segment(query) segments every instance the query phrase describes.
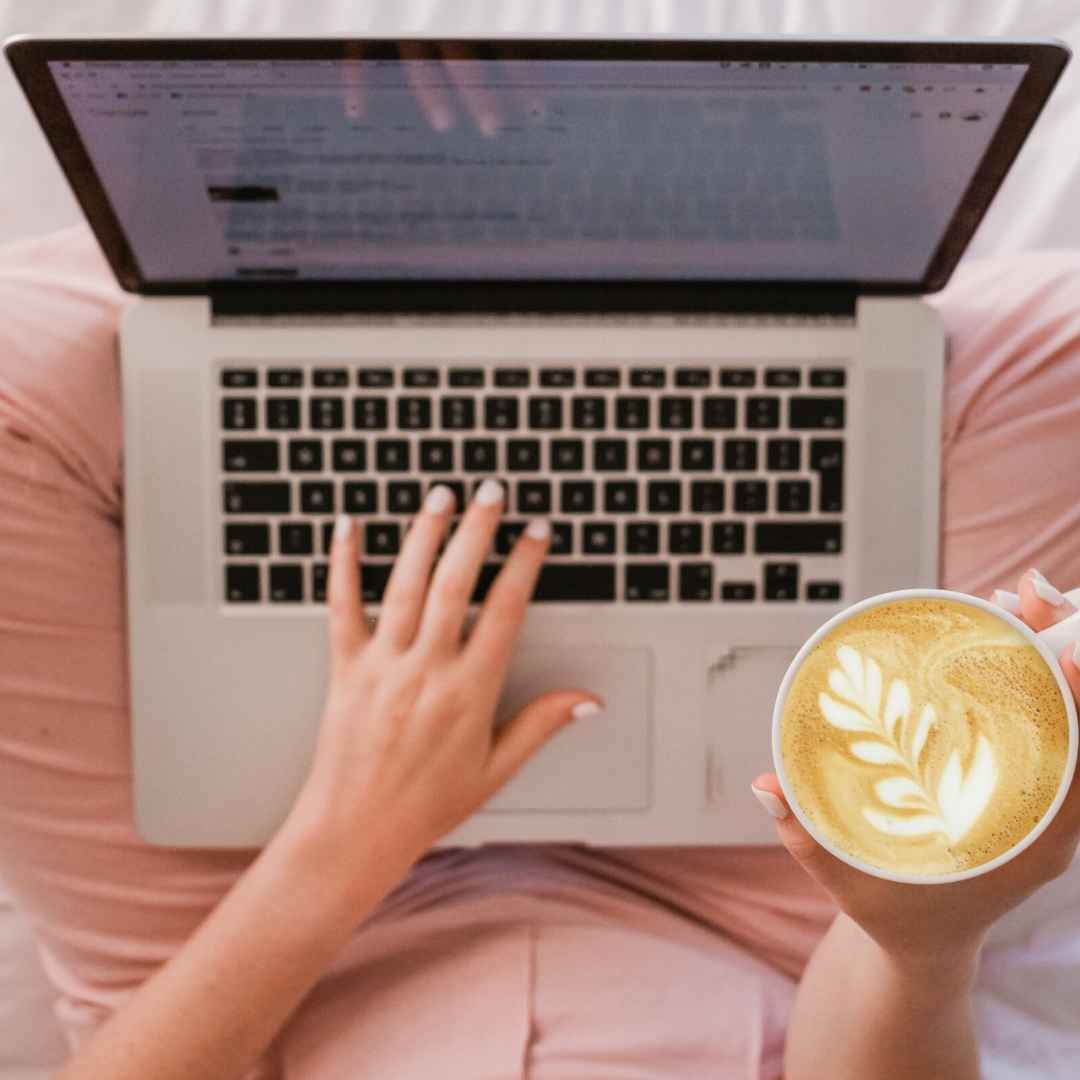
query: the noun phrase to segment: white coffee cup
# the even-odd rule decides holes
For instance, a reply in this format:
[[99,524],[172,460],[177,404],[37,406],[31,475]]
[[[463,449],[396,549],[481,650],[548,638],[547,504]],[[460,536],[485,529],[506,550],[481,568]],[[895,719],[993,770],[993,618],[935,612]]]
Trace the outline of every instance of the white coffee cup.
[[[1056,657],[1067,643],[1080,640],[1080,611],[1037,634],[1005,608],[976,597],[955,591],[932,589],[907,589],[876,595],[865,599],[832,616],[805,642],[790,664],[780,685],[775,702],[772,723],[772,749],[774,768],[789,806],[797,819],[816,841],[837,858],[870,875],[902,883],[939,884],[962,880],[989,872],[1013,858],[1035,841],[1051,822],[1064,801],[1075,771],[1080,741],[1076,703]],[[1012,847],[990,860],[973,868],[948,874],[916,875],[890,871],[866,863],[841,850],[819,831],[802,810],[787,778],[781,752],[781,721],[788,692],[803,662],[822,639],[839,625],[868,608],[902,599],[935,598],[969,604],[992,613],[1023,636],[1042,656],[1052,671],[1064,699],[1069,729],[1069,748],[1067,761],[1054,799],[1036,826]],[[1064,595],[1080,608],[1080,588]]]

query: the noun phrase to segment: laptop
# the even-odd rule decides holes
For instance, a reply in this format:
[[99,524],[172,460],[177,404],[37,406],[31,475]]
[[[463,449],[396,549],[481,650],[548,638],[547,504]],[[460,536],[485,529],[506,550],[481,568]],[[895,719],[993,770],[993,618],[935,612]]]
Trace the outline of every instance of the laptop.
[[534,841],[619,845],[772,844],[776,833],[747,790],[757,772],[770,769],[770,708],[784,670],[805,638],[835,612],[872,593],[939,584],[940,431],[946,342],[942,322],[921,296],[944,286],[1069,58],[1059,41],[783,39],[732,40],[21,38],[6,43],[6,54],[120,284],[134,294],[119,335],[125,437],[126,567],[135,827],[151,844],[204,847],[259,847],[284,820],[309,766],[327,684],[326,559],[334,514],[348,511],[364,533],[363,597],[373,616],[404,531],[430,485],[447,482],[462,501],[489,475],[506,483],[507,508],[473,598],[480,602],[524,521],[547,515],[555,532],[497,713],[497,724],[545,689],[577,686],[603,695],[606,713],[565,728],[441,846]]

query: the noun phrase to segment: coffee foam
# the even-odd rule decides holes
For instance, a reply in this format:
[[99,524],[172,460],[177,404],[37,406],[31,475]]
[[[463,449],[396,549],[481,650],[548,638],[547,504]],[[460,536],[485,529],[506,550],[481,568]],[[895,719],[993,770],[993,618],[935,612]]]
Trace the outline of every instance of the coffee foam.
[[[801,809],[837,847],[874,866],[905,873],[933,875],[967,869],[988,861],[1017,844],[1043,816],[1056,795],[1068,754],[1068,716],[1057,682],[1040,654],[1023,636],[988,611],[956,601],[918,597],[877,606],[858,613],[825,636],[806,657],[788,691],[781,728],[781,750],[787,776]],[[907,710],[892,708],[894,727],[888,728],[890,702],[903,706],[906,690]],[[926,706],[934,711],[927,724]]]

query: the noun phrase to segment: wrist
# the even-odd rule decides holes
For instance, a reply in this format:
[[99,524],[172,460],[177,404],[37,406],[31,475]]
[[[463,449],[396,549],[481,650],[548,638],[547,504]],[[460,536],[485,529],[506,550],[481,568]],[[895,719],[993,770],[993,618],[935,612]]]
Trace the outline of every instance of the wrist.
[[889,966],[898,976],[908,981],[932,985],[954,992],[960,990],[966,991],[972,988],[977,974],[983,941],[981,937],[977,941],[951,942],[925,947],[896,948],[882,951]]

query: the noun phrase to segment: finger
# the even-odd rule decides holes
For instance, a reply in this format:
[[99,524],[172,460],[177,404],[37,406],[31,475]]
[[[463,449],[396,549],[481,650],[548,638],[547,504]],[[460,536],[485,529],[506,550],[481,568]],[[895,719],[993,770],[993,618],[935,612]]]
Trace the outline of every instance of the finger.
[[350,120],[361,118],[364,114],[365,104],[365,66],[363,62],[364,46],[361,42],[350,41],[344,44],[344,60],[341,66],[343,101],[343,110],[346,118]]
[[384,593],[376,637],[395,649],[406,649],[412,640],[420,621],[433,563],[455,503],[453,491],[445,485],[435,485],[427,494],[420,514],[413,519],[391,573]]
[[473,626],[465,652],[466,662],[475,665],[500,686],[509,662],[550,543],[551,529],[547,520],[538,518],[531,522],[518,539],[509,557],[495,579]]
[[327,600],[331,663],[336,666],[346,662],[369,637],[361,600],[358,531],[351,519],[342,513],[337,520],[332,540],[327,587]]
[[457,88],[479,130],[485,135],[493,136],[502,122],[502,115],[496,93],[485,83],[485,73],[490,66],[485,62],[477,60],[473,52],[461,43],[446,43],[442,48],[446,70],[451,81]]
[[1020,599],[1021,617],[1025,623],[1037,632],[1047,628],[1068,617],[1076,611],[1075,606],[1068,600],[1037,570],[1033,568],[1025,572],[1019,580],[1018,591]]
[[418,647],[431,652],[455,651],[460,641],[462,626],[481,566],[491,546],[492,540],[503,506],[504,490],[501,483],[488,478],[478,488],[468,509],[453,534],[432,576],[416,641]]
[[495,739],[489,760],[488,771],[493,792],[500,788],[547,742],[560,730],[575,720],[585,720],[602,712],[603,704],[596,696],[580,690],[561,690],[547,693],[534,700],[503,727]]
[[455,123],[454,115],[441,71],[441,64],[437,61],[433,48],[428,44],[412,41],[401,41],[400,46],[401,57],[406,61],[404,65],[406,75],[418,103],[432,127],[441,132],[449,130]]

